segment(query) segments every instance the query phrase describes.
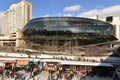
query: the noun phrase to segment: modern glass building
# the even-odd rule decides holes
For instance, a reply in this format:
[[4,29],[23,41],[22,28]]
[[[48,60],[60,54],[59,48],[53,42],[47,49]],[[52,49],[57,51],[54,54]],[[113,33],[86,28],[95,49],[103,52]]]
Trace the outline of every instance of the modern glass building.
[[41,49],[52,50],[69,49],[73,47],[98,43],[110,41],[115,40],[117,39],[113,36],[114,32],[114,28],[111,24],[101,21],[92,19],[77,17],[45,17],[43,18],[38,18],[30,20],[23,29],[23,37],[26,42],[26,44],[30,47],[36,48],[36,49],[40,48]]

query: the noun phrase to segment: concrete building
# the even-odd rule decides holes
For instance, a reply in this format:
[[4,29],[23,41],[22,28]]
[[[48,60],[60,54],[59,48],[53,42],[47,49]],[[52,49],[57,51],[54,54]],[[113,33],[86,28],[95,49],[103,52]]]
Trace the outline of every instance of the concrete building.
[[29,20],[32,19],[32,4],[24,0],[23,0],[17,4],[12,4],[8,10],[2,15],[2,34],[7,34],[16,33],[16,32],[18,28],[21,29],[22,29]]
[[9,44],[9,46],[14,45],[12,46],[20,47],[24,41],[22,41],[22,34],[21,32],[23,28],[30,19],[32,19],[32,5],[31,3],[26,1],[27,0],[23,0],[17,4],[12,4],[8,10],[4,13],[3,12],[2,19],[2,34],[4,35],[0,35],[0,46],[6,46],[4,45],[8,46]]
[[22,38],[22,34],[21,29],[18,29],[16,33],[6,34],[5,35],[3,34],[0,35],[0,47],[12,47],[10,48],[15,47],[24,47],[25,45],[24,46],[25,43],[23,39]]

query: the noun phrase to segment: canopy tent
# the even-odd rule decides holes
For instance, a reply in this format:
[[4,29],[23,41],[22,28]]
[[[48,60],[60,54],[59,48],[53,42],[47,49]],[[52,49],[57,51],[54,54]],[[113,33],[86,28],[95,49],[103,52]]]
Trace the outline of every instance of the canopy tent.
[[17,65],[19,65],[23,66],[28,64],[28,60],[16,60]]
[[42,59],[39,61],[46,62],[61,62],[63,60],[53,59]]
[[29,62],[30,66],[32,64],[38,65],[38,61],[33,61]]
[[0,62],[0,66],[3,66],[3,62]]
[[113,67],[113,65],[109,63],[105,63],[95,62],[89,62],[77,61],[61,61],[61,63],[59,64],[64,65],[75,65],[88,66],[102,66],[109,67]]

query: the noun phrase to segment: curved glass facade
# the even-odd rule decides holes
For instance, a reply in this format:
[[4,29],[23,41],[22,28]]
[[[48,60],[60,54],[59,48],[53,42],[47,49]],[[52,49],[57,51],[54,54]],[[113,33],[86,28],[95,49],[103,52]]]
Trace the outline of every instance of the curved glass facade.
[[29,44],[37,46],[41,46],[43,49],[43,45],[45,48],[46,44],[48,48],[48,45],[51,46],[53,45],[59,47],[59,48],[62,47],[62,49],[65,45],[77,46],[90,44],[102,42],[111,41],[116,39],[113,35],[114,29],[112,25],[108,23],[101,21],[92,19],[76,17],[47,17],[43,18],[37,18],[29,21],[23,29],[23,34],[24,38]]
[[34,19],[30,21],[29,22],[25,27],[23,30],[24,31],[29,28],[29,29],[33,29],[38,30],[36,29],[51,31],[71,31],[73,33],[96,33],[107,34],[111,34],[112,36],[113,32],[113,26],[107,23],[101,21],[90,19],[83,18],[63,17],[50,17],[48,18],[40,18]]

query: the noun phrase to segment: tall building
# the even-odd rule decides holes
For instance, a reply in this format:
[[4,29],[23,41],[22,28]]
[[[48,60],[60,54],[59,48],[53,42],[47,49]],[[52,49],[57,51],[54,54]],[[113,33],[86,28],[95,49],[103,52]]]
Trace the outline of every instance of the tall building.
[[32,4],[24,0],[23,0],[17,4],[12,4],[8,10],[3,14],[2,19],[2,34],[7,34],[16,33],[17,29],[21,29],[22,30],[26,23],[31,19],[32,19]]
[[12,4],[8,10],[2,15],[2,34],[4,35],[0,35],[0,46],[2,47],[7,46],[5,47],[11,46],[18,47],[23,46],[24,41],[22,39],[22,34],[21,32],[26,23],[31,19],[32,19],[32,4],[26,1],[27,0],[23,0],[17,4]]

